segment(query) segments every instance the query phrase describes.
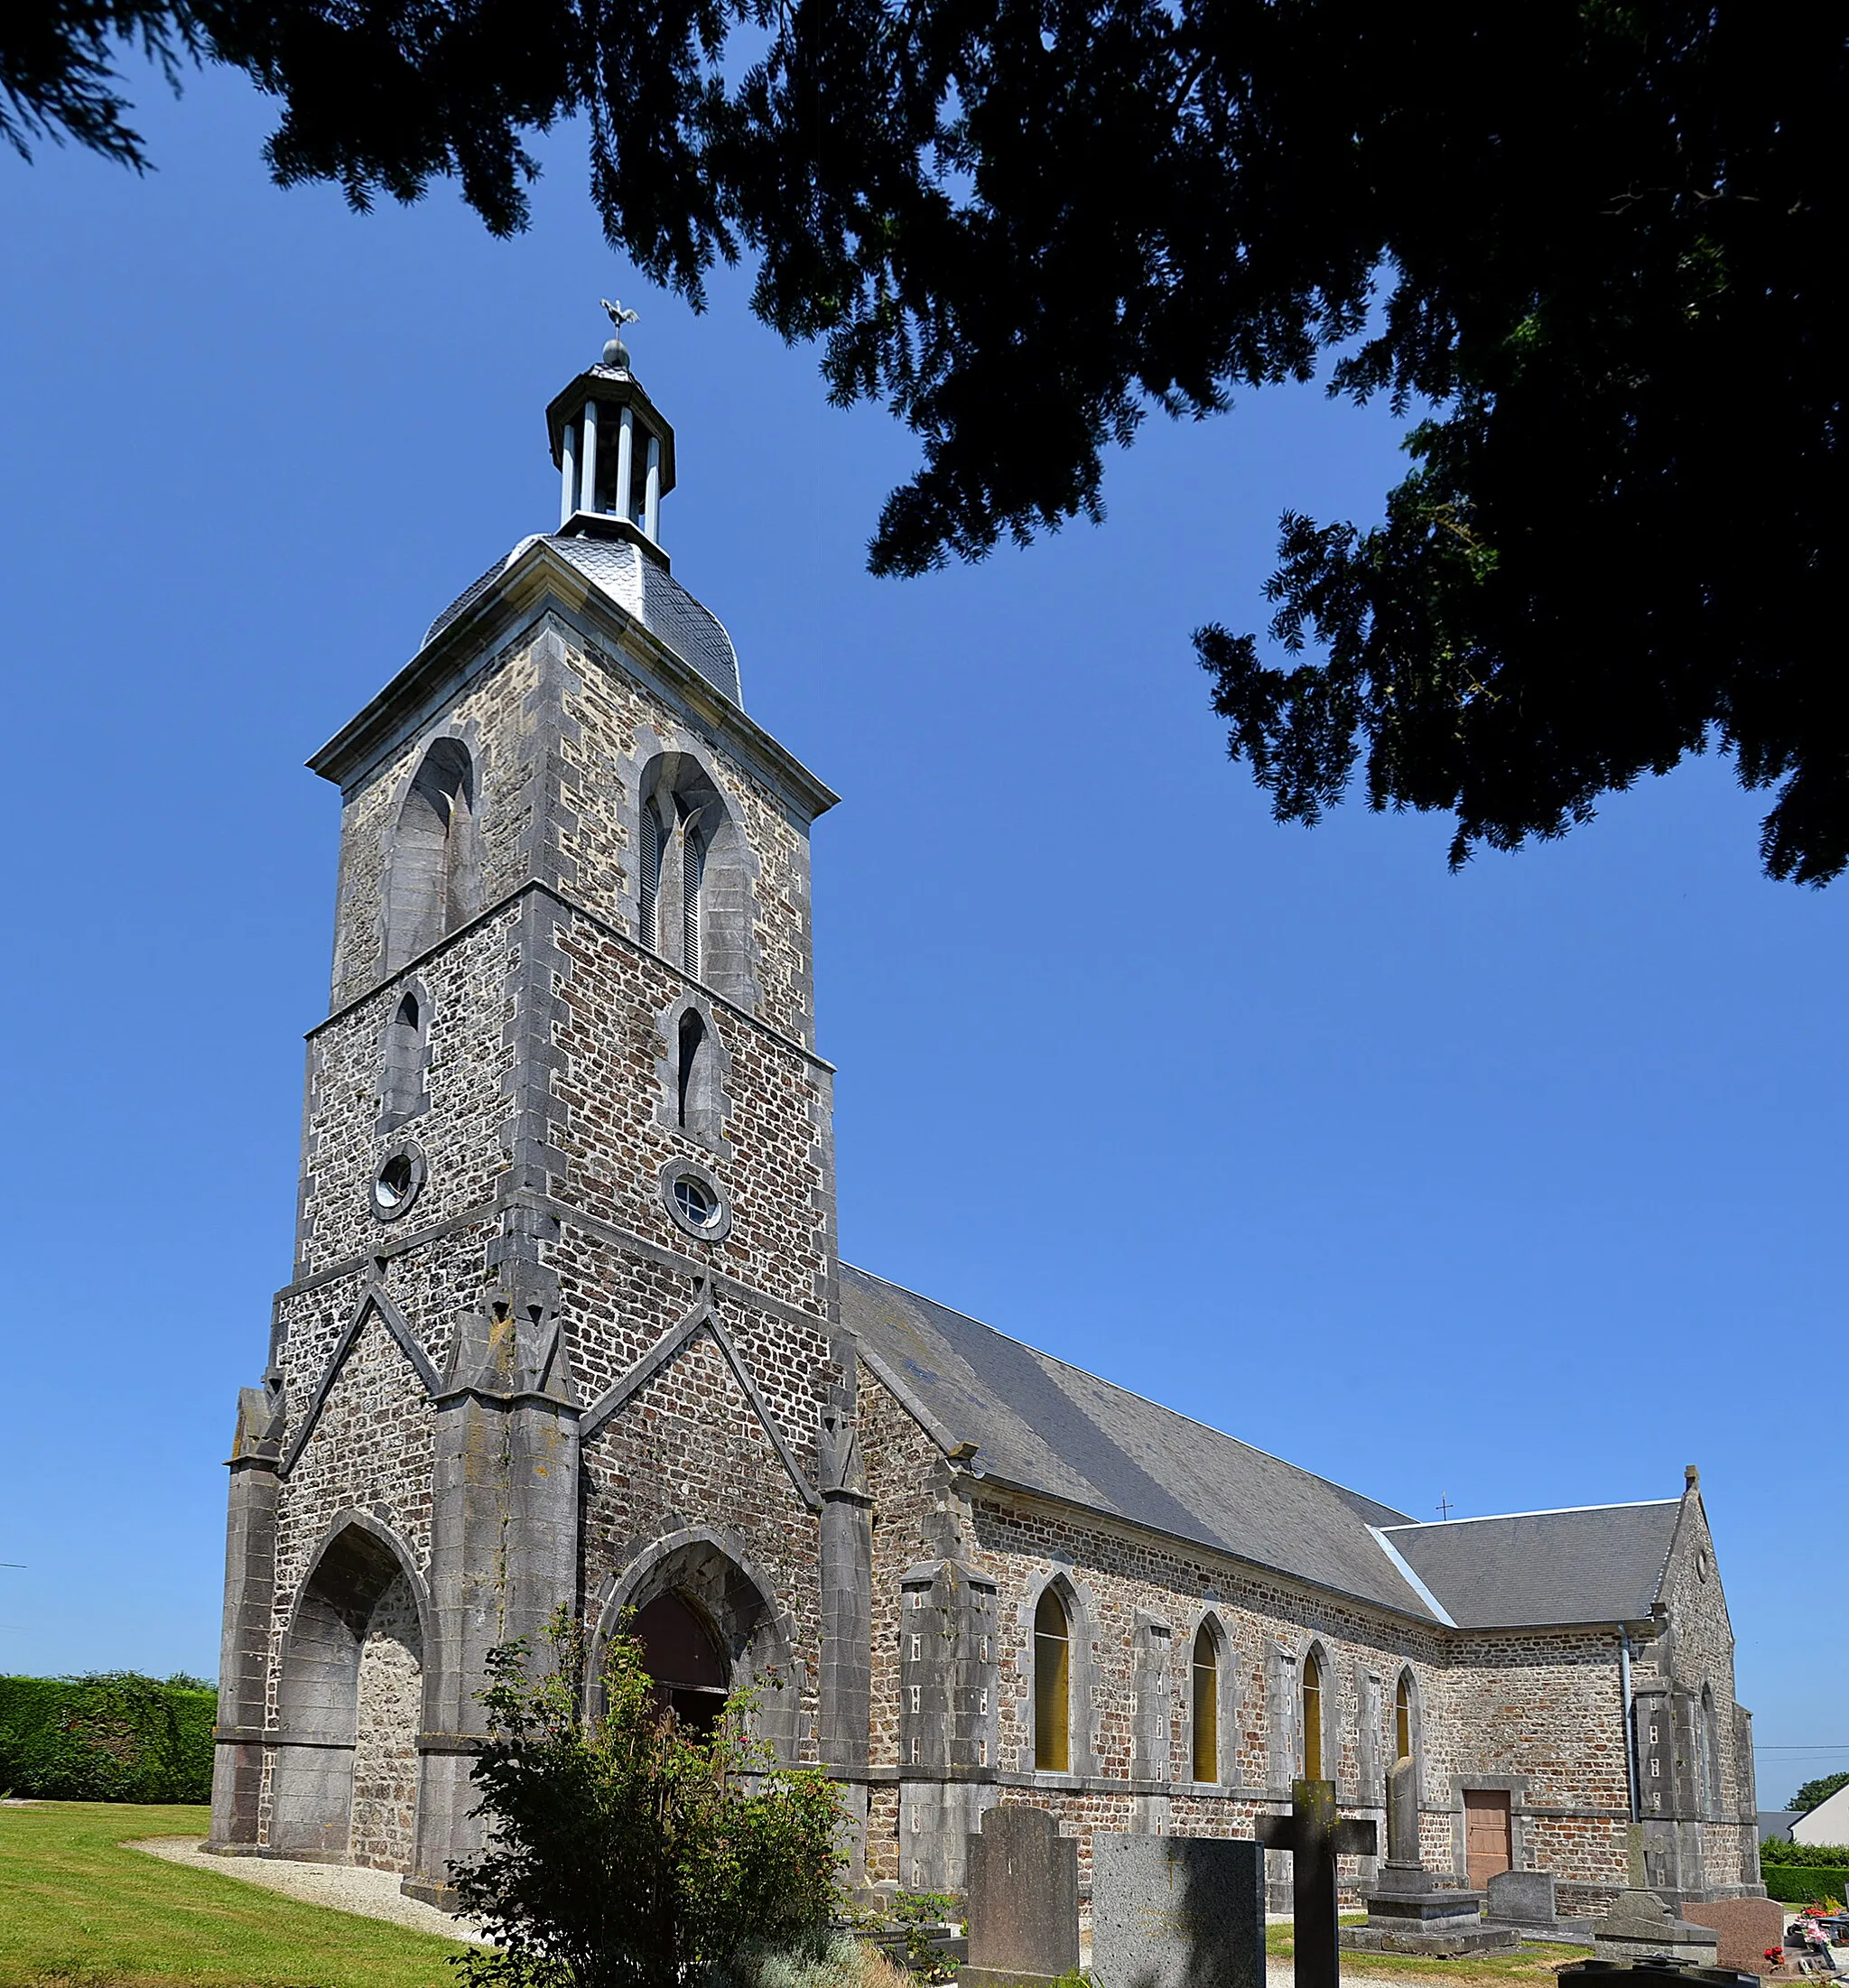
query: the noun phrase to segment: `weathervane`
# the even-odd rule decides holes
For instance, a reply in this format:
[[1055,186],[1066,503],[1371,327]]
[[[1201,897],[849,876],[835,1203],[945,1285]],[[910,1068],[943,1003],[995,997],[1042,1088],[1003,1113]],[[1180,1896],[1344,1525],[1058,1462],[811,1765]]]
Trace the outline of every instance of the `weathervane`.
[[606,366],[627,371],[629,365],[629,355],[621,337],[625,325],[639,321],[639,312],[622,305],[620,300],[601,299],[601,303],[615,328],[616,336],[606,343],[602,363]]

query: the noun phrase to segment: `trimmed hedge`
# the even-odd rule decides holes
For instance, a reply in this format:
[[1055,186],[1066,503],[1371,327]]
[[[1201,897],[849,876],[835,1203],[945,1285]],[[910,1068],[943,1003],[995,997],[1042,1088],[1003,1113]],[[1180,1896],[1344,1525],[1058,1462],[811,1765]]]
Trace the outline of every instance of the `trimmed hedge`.
[[135,1673],[109,1673],[66,1679],[0,1677],[0,1793],[20,1798],[164,1804],[209,1800],[218,1695],[189,1681],[163,1683]]
[[1849,1867],[1836,1868],[1816,1865],[1791,1865],[1762,1863],[1761,1874],[1769,1897],[1780,1902],[1801,1906],[1823,1900],[1826,1896],[1840,1901],[1849,1895]]

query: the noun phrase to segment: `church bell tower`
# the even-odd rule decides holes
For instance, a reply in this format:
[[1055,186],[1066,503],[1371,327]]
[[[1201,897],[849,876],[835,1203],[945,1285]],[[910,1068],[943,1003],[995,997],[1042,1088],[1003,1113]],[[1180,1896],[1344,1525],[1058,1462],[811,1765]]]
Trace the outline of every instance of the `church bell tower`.
[[562,509],[557,530],[525,538],[437,616],[414,657],[309,762],[343,797],[331,1008],[309,1034],[296,1261],[275,1305],[263,1382],[242,1392],[234,1445],[213,1847],[392,1868],[417,1895],[444,1900],[449,1860],[475,1844],[470,1782],[488,1651],[571,1609],[599,1641],[634,1609],[665,1701],[694,1716],[702,1694],[761,1680],[764,1734],[785,1756],[862,1778],[868,1751],[869,1520],[856,1439],[855,1361],[838,1324],[830,1067],[816,1053],[811,962],[809,829],[836,797],[745,713],[736,651],[722,624],[673,577],[660,518],[675,484],[675,434],[632,369],[618,305],[617,334],[546,410]]

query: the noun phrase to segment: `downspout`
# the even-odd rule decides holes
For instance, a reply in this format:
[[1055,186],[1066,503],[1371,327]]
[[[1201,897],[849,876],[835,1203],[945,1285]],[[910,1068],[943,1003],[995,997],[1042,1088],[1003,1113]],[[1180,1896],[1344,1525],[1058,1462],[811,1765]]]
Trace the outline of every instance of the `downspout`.
[[1621,1689],[1630,1817],[1633,1825],[1640,1820],[1639,1792],[1633,1733],[1631,1655],[1628,1629],[1621,1624]]

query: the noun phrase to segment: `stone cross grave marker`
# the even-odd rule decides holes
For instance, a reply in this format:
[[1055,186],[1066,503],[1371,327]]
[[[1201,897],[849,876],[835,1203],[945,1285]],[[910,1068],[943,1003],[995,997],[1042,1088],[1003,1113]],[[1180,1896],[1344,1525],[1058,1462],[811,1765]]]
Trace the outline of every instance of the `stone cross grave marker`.
[[1216,1838],[1098,1833],[1092,1838],[1093,1988],[1265,1988],[1263,1851],[1255,1842]]
[[1047,1981],[1077,1970],[1080,1956],[1077,1842],[1060,1835],[1055,1816],[1042,1808],[1011,1804],[991,1807],[982,1815],[980,1832],[967,1838],[966,1880],[970,1961],[959,1978],[972,1988],[990,1983]]
[[1337,1820],[1334,1782],[1297,1779],[1292,1782],[1292,1813],[1289,1816],[1262,1816],[1257,1818],[1257,1840],[1267,1848],[1289,1853],[1293,1861],[1293,1917],[1296,1988],[1337,1988],[1339,1978],[1339,1928],[1336,1872],[1337,1855],[1372,1856],[1377,1853],[1377,1829],[1372,1820]]

